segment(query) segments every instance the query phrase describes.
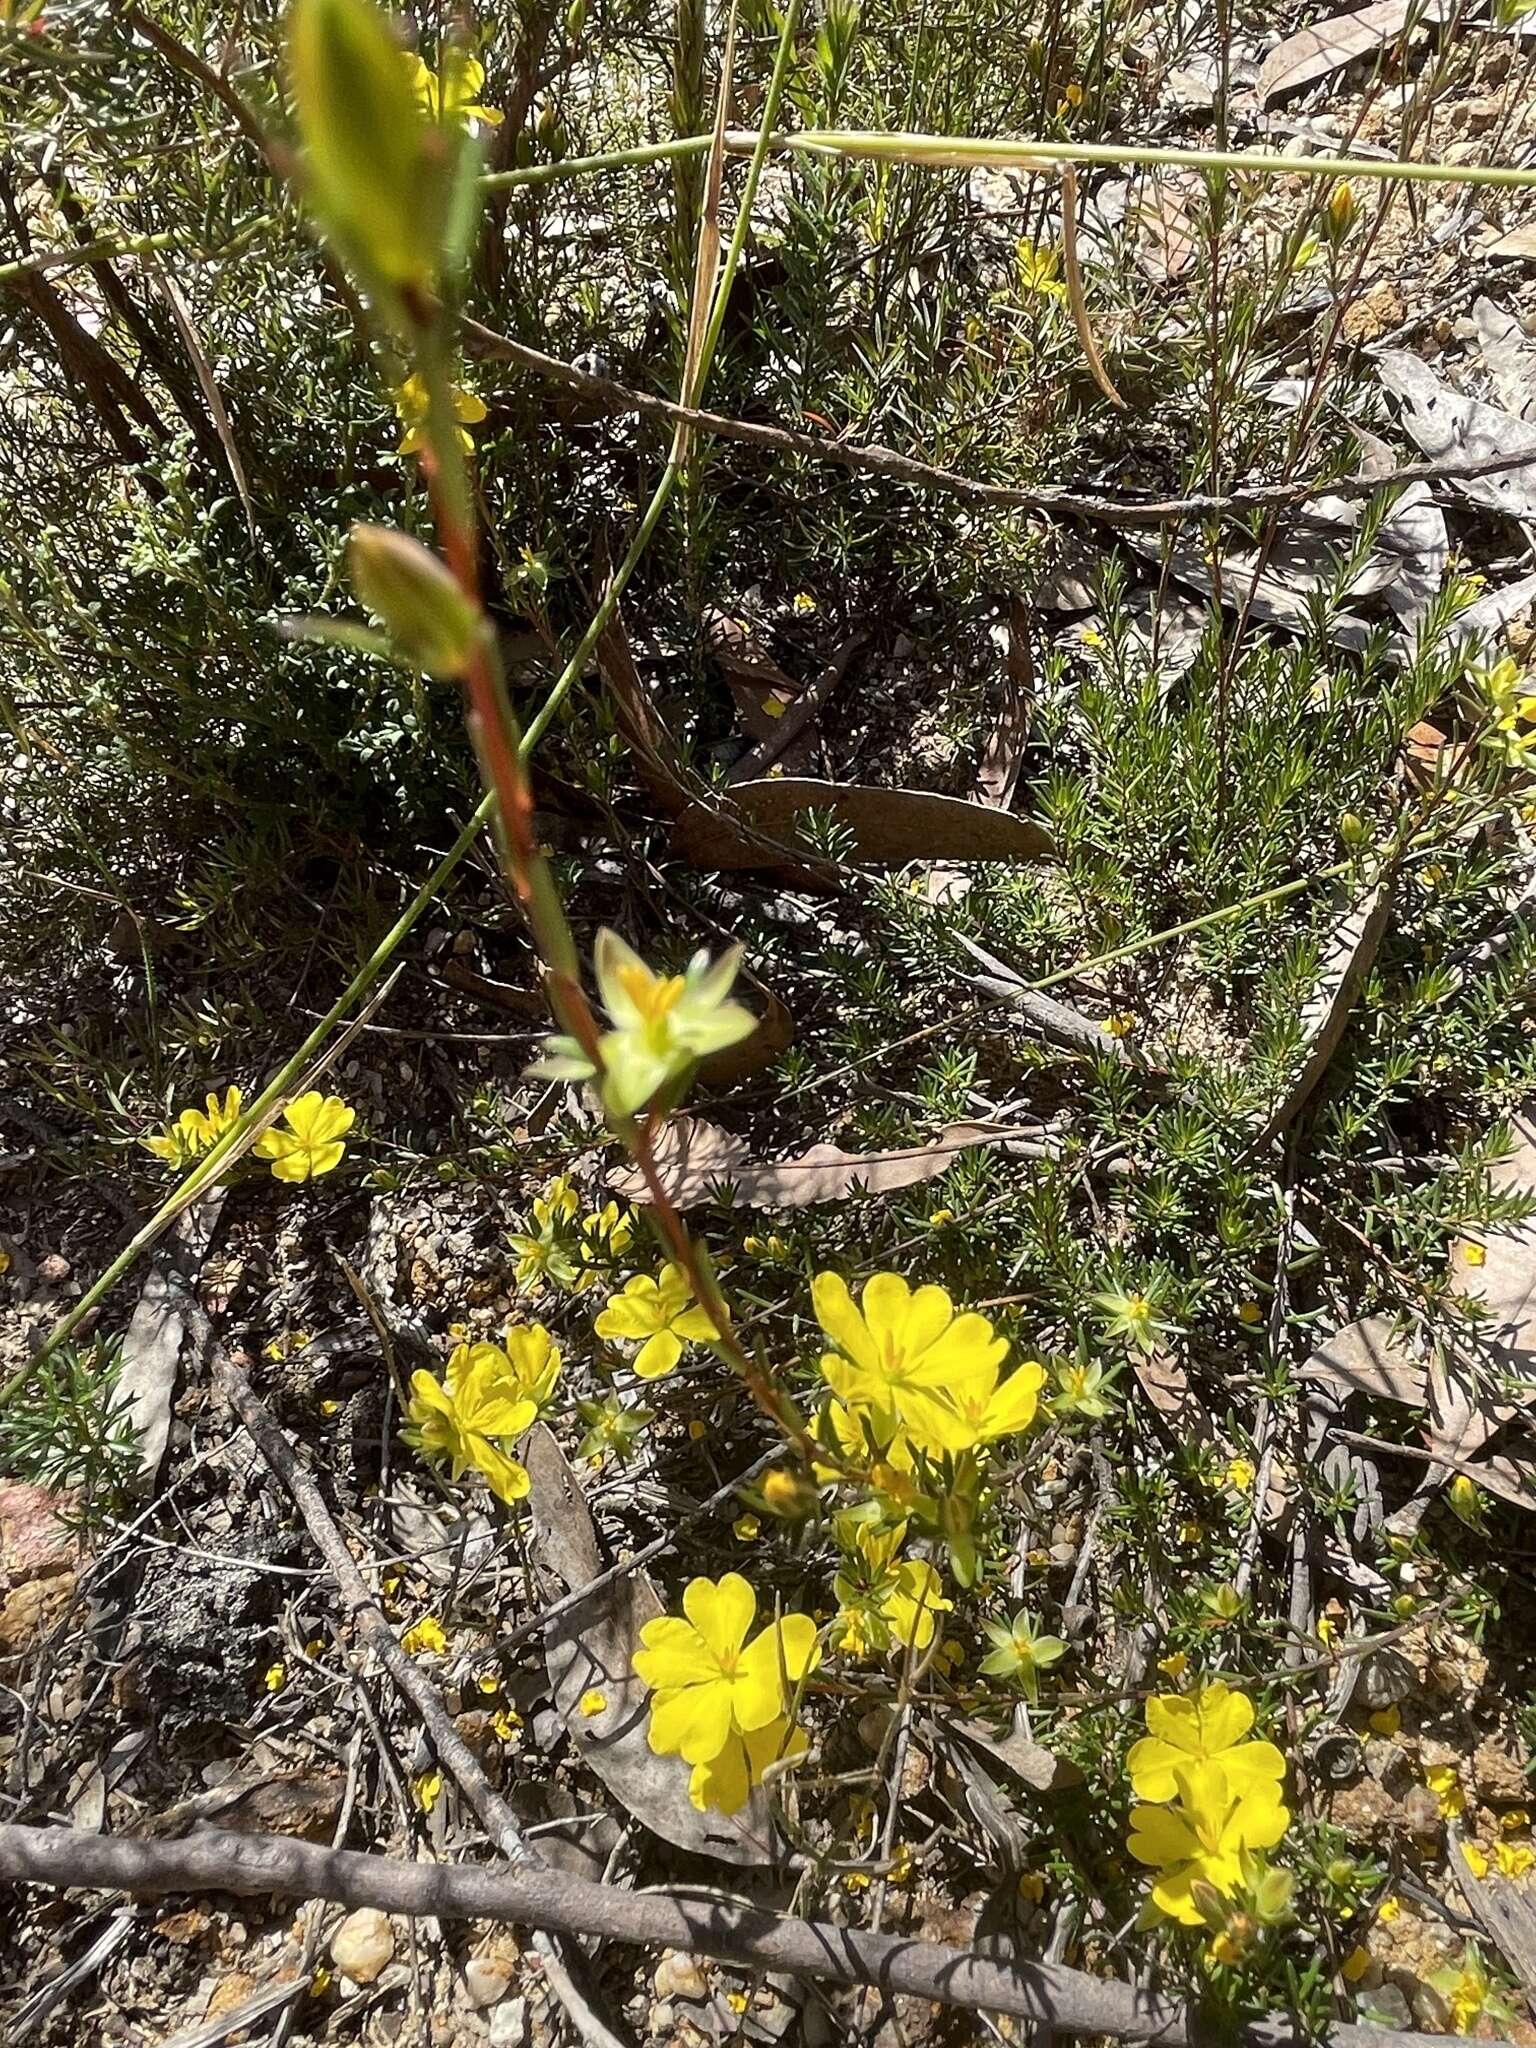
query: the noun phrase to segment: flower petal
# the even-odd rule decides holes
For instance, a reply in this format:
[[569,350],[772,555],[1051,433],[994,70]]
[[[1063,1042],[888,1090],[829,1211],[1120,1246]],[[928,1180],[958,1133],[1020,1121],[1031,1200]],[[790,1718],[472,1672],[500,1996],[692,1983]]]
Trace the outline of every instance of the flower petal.
[[741,1737],[733,1735],[715,1758],[695,1765],[690,1775],[689,1794],[691,1804],[699,1811],[715,1810],[729,1816],[739,1812],[748,1800],[752,1782],[749,1760]]
[[1161,1736],[1148,1736],[1133,1744],[1127,1758],[1127,1769],[1136,1797],[1157,1803],[1177,1797],[1177,1785],[1174,1773],[1175,1766],[1187,1763],[1189,1754]]
[[[913,1302],[912,1292],[906,1279],[897,1273],[887,1271],[876,1274],[864,1285],[859,1304],[878,1360],[893,1346],[904,1352],[908,1349],[906,1334]],[[948,1319],[947,1314],[935,1322],[931,1308],[925,1325],[924,1345],[932,1340]],[[940,1290],[932,1290],[942,1296],[946,1306],[949,1298]]]
[[679,1616],[658,1616],[641,1629],[641,1646],[632,1655],[632,1667],[645,1685],[657,1692],[715,1681],[720,1675],[718,1660],[691,1623]]
[[1254,1714],[1252,1702],[1243,1694],[1231,1691],[1224,1683],[1216,1682],[1204,1686],[1194,1697],[1194,1710],[1199,1733],[1200,1747],[1207,1756],[1216,1756],[1241,1741],[1253,1726]]
[[[989,1391],[1008,1352],[1008,1339],[998,1336],[985,1316],[970,1311],[955,1318],[924,1347],[907,1374],[907,1382],[959,1391],[985,1384]],[[924,1288],[917,1299],[930,1291]]]
[[681,1358],[683,1347],[681,1340],[669,1330],[661,1330],[649,1338],[634,1359],[632,1368],[641,1379],[652,1380],[668,1375],[675,1369]]
[[709,1682],[689,1685],[679,1690],[658,1693],[652,1703],[649,1727],[649,1745],[657,1754],[678,1754],[691,1764],[707,1763],[718,1757],[733,1735],[732,1682],[719,1676]]
[[1128,1850],[1138,1861],[1157,1867],[1175,1864],[1199,1854],[1199,1844],[1187,1820],[1176,1810],[1155,1806],[1137,1806],[1131,1810]]
[[738,1573],[728,1572],[716,1583],[702,1576],[691,1580],[682,1597],[685,1614],[722,1667],[728,1667],[738,1656],[756,1613],[757,1597],[749,1582]]
[[847,1358],[866,1370],[874,1370],[879,1365],[879,1352],[866,1324],[854,1304],[847,1285],[840,1275],[827,1271],[816,1275],[812,1287],[813,1308],[821,1328]]

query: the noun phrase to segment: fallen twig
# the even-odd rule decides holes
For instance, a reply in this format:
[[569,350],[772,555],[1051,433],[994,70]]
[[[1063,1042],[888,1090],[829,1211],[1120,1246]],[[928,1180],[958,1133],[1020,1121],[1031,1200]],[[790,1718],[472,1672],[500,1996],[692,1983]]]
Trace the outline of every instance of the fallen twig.
[[1049,486],[1030,487],[990,484],[920,461],[883,446],[842,441],[766,423],[747,421],[642,392],[537,350],[466,317],[460,324],[468,348],[480,355],[505,360],[602,403],[610,410],[659,417],[725,439],[758,445],[1003,508],[1033,510],[1119,526],[1165,524],[1205,516],[1300,504],[1324,491],[1335,498],[1365,498],[1414,482],[1457,481],[1509,471],[1536,462],[1536,453],[1504,451],[1483,458],[1407,464],[1377,476],[1259,484],[1232,492],[1159,499],[1099,494]]
[[[0,1825],[0,1878],[63,1887],[111,1888],[151,1897],[175,1892],[301,1895],[414,1916],[511,1922],[572,1936],[586,1935],[713,1956],[734,1963],[852,1986],[865,1985],[968,2009],[1012,2014],[1052,2028],[1174,2048],[1198,2048],[1218,2035],[1185,2005],[1129,1985],[1049,1963],[1003,1962],[971,1950],[782,1916],[723,1897],[657,1889],[635,1894],[527,1860],[509,1870],[419,1862],[327,1849],[282,1836],[209,1830],[170,1840],[102,1836],[66,1828]],[[1443,2048],[1443,2037],[1344,2023],[1308,2035],[1281,2017],[1250,2024],[1223,2038],[1243,2048]]]

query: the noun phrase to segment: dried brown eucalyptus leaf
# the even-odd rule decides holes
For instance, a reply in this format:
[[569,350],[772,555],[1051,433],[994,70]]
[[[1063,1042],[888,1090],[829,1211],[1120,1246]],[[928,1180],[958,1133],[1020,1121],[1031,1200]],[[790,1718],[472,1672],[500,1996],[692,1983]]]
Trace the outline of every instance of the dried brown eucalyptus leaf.
[[[830,1143],[814,1146],[801,1155],[782,1161],[753,1160],[744,1141],[696,1118],[673,1118],[657,1147],[659,1177],[675,1205],[682,1210],[707,1200],[726,1181],[739,1204],[752,1207],[791,1208],[841,1200],[858,1191],[885,1195],[942,1175],[961,1152],[979,1145],[998,1144],[1027,1156],[1045,1156],[1051,1148],[1039,1127],[951,1124],[925,1145],[854,1155]],[[622,1167],[609,1174],[608,1185],[625,1200],[645,1204],[650,1197],[644,1178],[635,1167]]]
[[[679,1757],[655,1755],[648,1743],[649,1693],[633,1671],[632,1656],[644,1625],[665,1611],[647,1574],[636,1570],[596,1589],[590,1599],[555,1617],[545,1631],[545,1660],[555,1704],[575,1751],[623,1806],[655,1834],[683,1850],[750,1867],[770,1859],[775,1851],[769,1805],[759,1790],[737,1816],[696,1810],[689,1797],[689,1767]],[[565,1592],[574,1592],[598,1576],[603,1566],[596,1535],[579,1481],[551,1432],[538,1424],[525,1441],[522,1455],[531,1480],[530,1502],[536,1559]],[[582,1712],[594,1694],[603,1700],[598,1712]]]

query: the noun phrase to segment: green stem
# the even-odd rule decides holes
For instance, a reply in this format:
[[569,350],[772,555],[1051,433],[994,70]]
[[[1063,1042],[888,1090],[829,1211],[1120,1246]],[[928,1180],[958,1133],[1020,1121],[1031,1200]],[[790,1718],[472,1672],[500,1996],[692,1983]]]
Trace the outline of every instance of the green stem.
[[639,166],[708,152],[711,137],[706,135],[685,137],[598,154],[481,175],[481,190],[496,191],[538,185],[629,166]]
[[[1111,144],[1076,144],[1045,139],[954,137],[898,132],[816,130],[772,136],[769,146],[778,151],[823,156],[865,158],[939,167],[1027,168],[1057,164],[1168,167],[1244,173],[1528,188],[1536,187],[1536,169],[1361,158],[1289,158],[1266,152],[1207,151]],[[741,155],[759,139],[750,131],[730,131],[726,147]]]
[[[776,152],[903,162],[934,167],[1028,168],[1066,163],[1112,167],[1130,165],[1333,179],[1337,178],[1528,189],[1536,186],[1536,168],[1355,157],[1286,158],[1270,152],[1208,151],[1112,144],[1076,144],[1040,138],[954,137],[902,132],[815,130],[769,136],[766,149]],[[706,153],[712,140],[707,134],[485,176],[481,183],[489,189],[548,183],[625,166]],[[757,149],[761,132],[732,130],[725,144],[735,154]]]
[[226,1161],[254,1125],[281,1099],[338,1022],[373,983],[462,860],[490,816],[494,800],[488,795],[481,801],[459,835],[363,966],[268,1085],[139,1230],[104,1272],[54,1328],[41,1350],[0,1387],[0,1410],[4,1407],[35,1366],[61,1346],[174,1218],[217,1179]]
[[1302,892],[1322,881],[1353,871],[1360,863],[1352,858],[1168,928],[1162,929],[1072,965],[1024,985],[1032,992],[1039,992],[1158,946],[1170,940],[1222,924]]

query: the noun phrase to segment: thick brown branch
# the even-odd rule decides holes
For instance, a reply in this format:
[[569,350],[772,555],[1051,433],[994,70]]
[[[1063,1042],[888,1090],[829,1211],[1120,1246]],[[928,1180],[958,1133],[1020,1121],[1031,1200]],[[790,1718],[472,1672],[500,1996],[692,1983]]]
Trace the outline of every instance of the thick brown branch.
[[[110,1837],[59,1827],[0,1826],[0,1879],[49,1885],[123,1890],[140,1896],[216,1892],[305,1896],[414,1916],[512,1922],[570,1936],[585,1935],[712,1956],[728,1962],[850,1986],[863,1985],[965,2008],[1011,2014],[1058,2030],[1189,2048],[1214,2037],[1181,2002],[1051,1963],[1004,1963],[970,1950],[781,1916],[722,1897],[658,1890],[635,1893],[529,1863],[512,1870],[406,1861],[318,1847],[286,1837],[207,1830],[170,1840]],[[1443,2038],[1342,2023],[1308,2039],[1314,2048],[1441,2048]],[[1303,2037],[1289,2022],[1273,2018],[1226,2037],[1245,2048],[1298,2048]]]
[[657,417],[725,439],[769,448],[1004,509],[1038,511],[1123,527],[1171,523],[1200,517],[1301,504],[1324,489],[1333,497],[1359,499],[1414,482],[1456,481],[1505,472],[1536,462],[1536,452],[1506,452],[1482,458],[1408,464],[1378,476],[1261,484],[1225,494],[1196,494],[1180,498],[1138,499],[1055,488],[989,484],[920,461],[883,446],[845,442],[770,424],[742,420],[642,392],[547,355],[466,317],[461,324],[467,348],[482,356],[509,361],[616,411]]

